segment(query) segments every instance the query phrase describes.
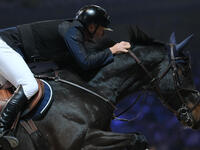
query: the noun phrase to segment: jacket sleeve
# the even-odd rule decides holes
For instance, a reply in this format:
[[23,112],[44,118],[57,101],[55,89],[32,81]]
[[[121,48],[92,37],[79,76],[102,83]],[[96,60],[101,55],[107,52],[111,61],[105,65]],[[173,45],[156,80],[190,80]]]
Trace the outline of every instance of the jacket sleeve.
[[66,33],[64,39],[68,47],[69,51],[79,65],[83,70],[88,70],[103,66],[113,61],[113,56],[111,52],[108,48],[98,52],[92,53],[88,53],[88,52],[84,45],[84,42],[82,33],[75,27],[71,27]]

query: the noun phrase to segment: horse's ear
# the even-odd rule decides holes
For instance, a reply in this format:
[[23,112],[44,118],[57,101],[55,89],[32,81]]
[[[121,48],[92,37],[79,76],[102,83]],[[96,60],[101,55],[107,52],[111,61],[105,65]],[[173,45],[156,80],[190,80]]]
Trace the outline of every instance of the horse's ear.
[[169,42],[171,44],[175,44],[176,46],[176,41],[175,32],[172,32],[170,37]]
[[178,52],[182,52],[184,49],[188,44],[191,39],[192,39],[193,35],[192,33],[190,36],[189,36],[184,40],[178,44],[176,45],[176,49]]

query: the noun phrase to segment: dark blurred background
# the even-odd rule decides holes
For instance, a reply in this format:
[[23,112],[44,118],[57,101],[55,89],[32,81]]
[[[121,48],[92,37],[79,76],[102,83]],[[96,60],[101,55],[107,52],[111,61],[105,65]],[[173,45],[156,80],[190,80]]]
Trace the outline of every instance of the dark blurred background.
[[[196,0],[167,0],[163,1],[159,0],[101,0],[0,0],[0,28],[4,28],[14,26],[20,24],[43,20],[59,19],[64,18],[73,18],[78,9],[87,4],[96,4],[105,8],[112,18],[112,24],[118,33],[118,34],[122,40],[126,33],[121,30],[129,24],[137,25],[144,31],[154,38],[167,42],[172,31],[176,31],[177,41],[181,41],[193,32],[195,36],[188,48],[191,50],[193,74],[196,86],[200,90],[200,60],[199,62],[200,54],[200,1]],[[189,129],[186,129],[178,123],[177,119],[157,100],[153,97],[149,96],[147,101],[138,103],[135,107],[122,117],[130,118],[130,114],[137,114],[141,109],[143,114],[140,114],[137,120],[131,123],[127,123],[118,121],[112,121],[112,129],[117,132],[136,132],[134,131],[142,132],[148,139],[154,148],[156,150],[200,150],[200,132]],[[135,98],[134,94],[124,99],[123,107],[128,104]]]

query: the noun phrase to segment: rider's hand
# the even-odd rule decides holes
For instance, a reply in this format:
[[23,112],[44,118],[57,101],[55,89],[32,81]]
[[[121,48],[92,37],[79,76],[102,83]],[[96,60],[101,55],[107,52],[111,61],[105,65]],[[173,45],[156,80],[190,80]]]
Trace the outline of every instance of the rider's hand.
[[123,53],[127,53],[128,52],[127,48],[128,50],[131,46],[129,42],[121,41],[123,42],[118,43],[111,47],[110,48],[110,49],[113,55],[114,54]]

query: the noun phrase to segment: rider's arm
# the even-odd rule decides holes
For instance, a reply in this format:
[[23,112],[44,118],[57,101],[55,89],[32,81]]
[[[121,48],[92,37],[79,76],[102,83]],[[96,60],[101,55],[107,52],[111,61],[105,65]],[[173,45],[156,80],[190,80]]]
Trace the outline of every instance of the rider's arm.
[[113,61],[113,57],[112,53],[109,48],[106,49],[98,52],[92,53],[88,53],[88,52],[84,45],[83,35],[82,34],[76,27],[73,27],[69,29],[65,35],[64,39],[72,56],[74,57],[76,61],[82,69],[87,70],[88,70],[103,66]]

